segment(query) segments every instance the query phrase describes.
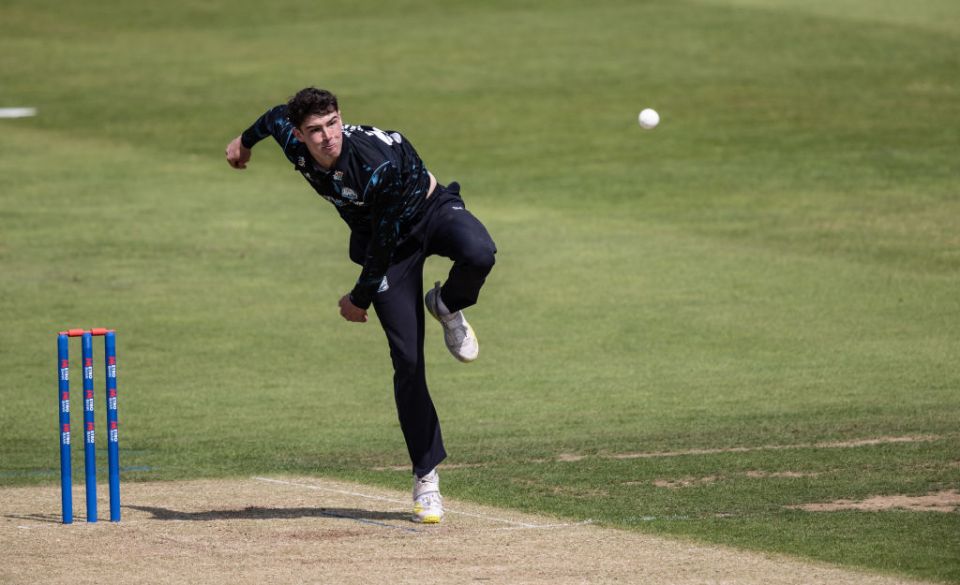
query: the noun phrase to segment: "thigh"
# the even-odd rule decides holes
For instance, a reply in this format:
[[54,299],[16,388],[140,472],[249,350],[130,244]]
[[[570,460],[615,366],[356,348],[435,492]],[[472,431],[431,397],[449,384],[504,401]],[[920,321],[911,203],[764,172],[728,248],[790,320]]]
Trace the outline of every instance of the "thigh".
[[391,264],[386,275],[386,283],[374,297],[373,306],[380,324],[387,336],[395,366],[399,364],[411,364],[419,361],[419,356],[422,352],[424,324],[423,291],[422,276],[424,256],[420,254],[411,256],[396,264]]
[[443,203],[436,212],[427,234],[426,251],[428,255],[439,255],[456,260],[462,257],[480,251],[496,252],[496,247],[490,235],[485,227],[466,207],[461,199],[457,198]]

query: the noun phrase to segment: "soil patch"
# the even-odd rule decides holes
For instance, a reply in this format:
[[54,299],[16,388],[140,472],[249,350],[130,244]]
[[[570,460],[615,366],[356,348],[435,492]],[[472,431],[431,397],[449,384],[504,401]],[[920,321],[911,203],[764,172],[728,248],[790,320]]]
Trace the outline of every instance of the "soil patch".
[[786,478],[790,479],[795,478],[817,477],[821,474],[817,472],[799,472],[793,471],[773,472],[753,471],[749,471],[744,474],[751,478]]
[[[0,584],[125,585],[131,583],[212,585],[223,583],[331,583],[346,584],[389,583],[426,585],[436,583],[546,584],[555,585],[610,582],[678,585],[712,583],[814,585],[919,583],[894,577],[879,576],[786,557],[704,545],[480,506],[447,499],[448,516],[440,526],[420,526],[409,521],[409,493],[315,478],[275,478],[220,481],[126,483],[123,487],[122,523],[84,522],[82,484],[75,491],[75,524],[60,525],[58,487],[0,488]],[[105,485],[101,486],[100,510],[108,510]]]
[[[934,435],[919,435],[915,436],[883,437],[864,439],[785,445],[763,445],[751,447],[738,447],[707,449],[696,449],[660,452],[637,452],[605,455],[601,457],[616,459],[653,458],[730,453],[736,453],[771,450],[807,449],[812,448],[819,449],[850,448],[888,444],[922,442],[936,441],[941,437]],[[556,461],[577,461],[584,457],[571,454],[561,454]]]
[[[719,476],[706,476],[704,477],[688,477],[676,479],[657,479],[652,481],[652,484],[657,487],[672,489],[676,489],[706,485],[727,479],[729,477]],[[816,477],[820,473],[812,472],[800,472],[788,471],[778,472],[748,471],[741,475],[755,479],[776,478],[795,478]],[[625,482],[622,485],[641,485],[647,482],[635,481]]]
[[717,476],[706,476],[708,477],[695,478],[691,477],[671,480],[663,479],[658,479],[653,481],[653,485],[664,488],[674,489],[711,484],[721,479]]
[[788,506],[793,509],[800,509],[813,512],[826,512],[844,510],[884,511],[887,510],[900,509],[912,511],[923,511],[949,513],[960,509],[960,492],[953,490],[946,490],[920,496],[892,495],[874,496],[861,501],[845,500],[837,500],[833,502]]

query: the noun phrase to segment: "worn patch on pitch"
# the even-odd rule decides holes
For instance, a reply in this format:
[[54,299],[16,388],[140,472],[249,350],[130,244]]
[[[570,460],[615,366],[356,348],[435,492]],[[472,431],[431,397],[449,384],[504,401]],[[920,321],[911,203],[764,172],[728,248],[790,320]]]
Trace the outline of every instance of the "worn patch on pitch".
[[900,495],[880,495],[857,501],[851,500],[837,500],[830,502],[788,506],[788,508],[816,512],[825,512],[847,510],[880,511],[899,509],[911,511],[920,511],[949,513],[960,509],[960,493],[956,490],[946,490],[918,496]]
[[[785,479],[791,479],[815,477],[821,474],[817,472],[807,472],[785,471],[776,472],[754,471],[748,471],[743,473],[724,476],[715,475],[700,477],[666,478],[656,479],[651,482],[656,487],[672,489],[676,489],[708,485],[727,480],[740,476],[756,479],[778,478]],[[627,481],[622,485],[641,485],[647,483],[642,481]]]
[[[935,435],[918,435],[916,436],[895,436],[860,439],[841,441],[832,441],[786,445],[765,445],[746,447],[736,447],[682,450],[659,452],[640,452],[609,454],[601,457],[615,459],[638,459],[674,457],[696,455],[709,455],[716,454],[803,449],[837,449],[903,443],[928,442],[942,438]],[[562,454],[555,460],[560,461],[578,461],[584,457],[571,454]]]
[[786,471],[775,472],[753,471],[746,471],[745,476],[752,478],[782,478],[791,479],[817,477],[821,474],[818,472],[808,472]]
[[719,476],[707,476],[705,477],[690,477],[675,479],[657,479],[652,482],[654,486],[659,487],[673,489],[711,484],[721,479]]

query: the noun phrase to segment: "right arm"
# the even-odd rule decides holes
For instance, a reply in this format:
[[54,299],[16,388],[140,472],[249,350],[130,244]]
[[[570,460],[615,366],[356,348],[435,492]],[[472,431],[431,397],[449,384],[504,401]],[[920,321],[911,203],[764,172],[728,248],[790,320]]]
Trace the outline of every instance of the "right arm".
[[268,136],[272,136],[283,148],[293,139],[292,132],[293,128],[286,116],[287,109],[285,105],[278,105],[264,113],[246,130],[227,145],[225,153],[228,164],[235,169],[245,169],[252,155],[252,149],[254,145]]

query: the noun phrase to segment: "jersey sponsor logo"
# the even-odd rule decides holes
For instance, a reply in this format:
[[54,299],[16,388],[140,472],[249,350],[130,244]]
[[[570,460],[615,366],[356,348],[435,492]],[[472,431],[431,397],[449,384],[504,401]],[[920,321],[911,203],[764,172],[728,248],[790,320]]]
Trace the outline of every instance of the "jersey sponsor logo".
[[349,187],[344,186],[342,189],[342,195],[344,198],[354,202],[358,199],[358,195],[354,190]]

